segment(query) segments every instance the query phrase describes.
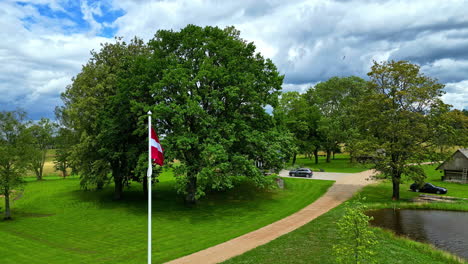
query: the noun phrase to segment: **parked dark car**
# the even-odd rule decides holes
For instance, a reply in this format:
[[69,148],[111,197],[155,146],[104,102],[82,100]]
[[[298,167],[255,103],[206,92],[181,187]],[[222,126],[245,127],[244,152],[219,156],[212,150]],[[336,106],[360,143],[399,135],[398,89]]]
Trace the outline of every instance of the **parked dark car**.
[[296,170],[293,170],[289,171],[289,176],[301,177],[306,177],[311,178],[313,174],[312,170],[311,170],[307,168],[300,168]]
[[413,183],[410,187],[411,190],[415,192],[433,193],[438,194],[445,194],[447,193],[447,189],[445,188],[436,186],[430,183],[426,183],[422,185],[422,187],[418,184],[417,183]]

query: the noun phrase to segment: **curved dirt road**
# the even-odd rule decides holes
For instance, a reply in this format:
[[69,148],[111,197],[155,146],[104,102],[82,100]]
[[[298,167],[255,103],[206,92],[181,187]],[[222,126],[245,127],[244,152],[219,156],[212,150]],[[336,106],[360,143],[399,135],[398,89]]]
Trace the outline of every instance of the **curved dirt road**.
[[221,262],[243,253],[277,238],[300,227],[332,209],[350,198],[359,190],[366,185],[373,183],[369,178],[374,172],[370,170],[359,173],[355,173],[346,175],[340,175],[333,186],[321,197],[314,202],[303,209],[285,218],[264,227],[228,241],[209,248],[175,260],[168,262],[173,264],[186,263],[198,263],[202,264],[217,263]]

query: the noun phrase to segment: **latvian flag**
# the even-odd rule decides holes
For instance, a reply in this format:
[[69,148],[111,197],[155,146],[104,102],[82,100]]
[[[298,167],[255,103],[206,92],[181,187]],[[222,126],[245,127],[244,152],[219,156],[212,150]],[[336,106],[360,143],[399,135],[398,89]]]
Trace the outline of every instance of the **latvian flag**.
[[163,153],[163,149],[157,136],[153,128],[151,128],[151,137],[150,141],[151,149],[151,157],[155,163],[161,166],[163,166],[164,158]]

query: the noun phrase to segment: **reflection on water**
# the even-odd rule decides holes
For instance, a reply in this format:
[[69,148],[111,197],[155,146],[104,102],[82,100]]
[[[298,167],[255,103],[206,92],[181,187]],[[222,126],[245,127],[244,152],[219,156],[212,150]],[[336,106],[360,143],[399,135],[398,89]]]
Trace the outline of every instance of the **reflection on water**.
[[466,259],[468,259],[468,212],[441,211],[435,210],[403,210],[383,209],[381,210],[369,211],[365,214],[375,217],[371,224],[380,227],[393,230],[396,234],[407,236],[410,238],[418,241],[432,244],[437,247],[443,249]]

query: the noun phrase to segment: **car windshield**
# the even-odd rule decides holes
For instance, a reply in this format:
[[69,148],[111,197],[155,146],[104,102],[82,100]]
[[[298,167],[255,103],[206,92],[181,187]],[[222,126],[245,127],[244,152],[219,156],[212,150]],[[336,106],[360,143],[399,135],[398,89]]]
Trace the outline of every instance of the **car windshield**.
[[426,183],[426,186],[429,187],[436,187],[434,185],[430,183]]
[[308,169],[300,169],[297,171],[308,171]]

